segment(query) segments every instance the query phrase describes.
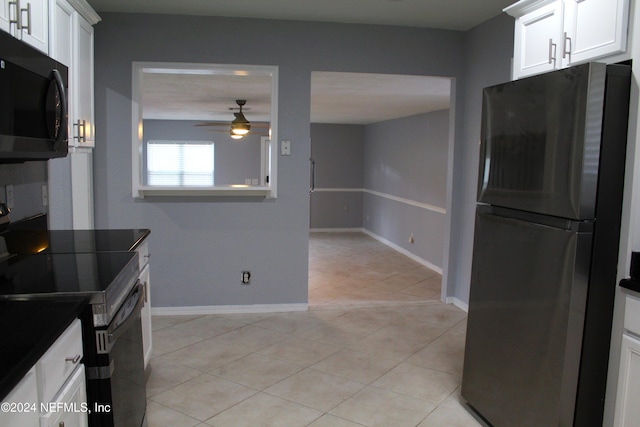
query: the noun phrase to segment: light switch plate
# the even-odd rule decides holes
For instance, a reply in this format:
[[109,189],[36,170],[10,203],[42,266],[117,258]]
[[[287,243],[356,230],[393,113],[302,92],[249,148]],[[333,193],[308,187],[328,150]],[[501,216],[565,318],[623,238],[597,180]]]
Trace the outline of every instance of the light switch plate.
[[284,156],[290,156],[291,154],[291,141],[289,140],[282,140],[281,143],[281,155]]

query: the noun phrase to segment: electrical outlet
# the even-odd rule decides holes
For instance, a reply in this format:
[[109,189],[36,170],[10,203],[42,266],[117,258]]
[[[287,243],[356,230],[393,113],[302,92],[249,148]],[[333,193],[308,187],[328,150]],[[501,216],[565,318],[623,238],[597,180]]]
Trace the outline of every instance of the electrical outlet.
[[251,275],[250,271],[242,271],[242,283],[243,285],[247,285],[251,283],[250,282]]

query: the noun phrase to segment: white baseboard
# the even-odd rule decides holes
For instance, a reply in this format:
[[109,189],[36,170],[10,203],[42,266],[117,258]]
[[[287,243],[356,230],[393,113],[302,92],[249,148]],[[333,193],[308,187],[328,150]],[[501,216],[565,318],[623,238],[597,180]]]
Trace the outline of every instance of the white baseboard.
[[312,228],[311,227],[310,232],[319,233],[333,233],[354,232],[362,232],[365,230],[364,229],[360,227],[361,228]]
[[384,244],[408,257],[413,260],[425,266],[430,269],[435,271],[442,275],[443,271],[442,268],[433,264],[428,261],[421,258],[407,250],[396,244],[366,229],[362,229],[362,232],[379,241]]
[[446,303],[454,305],[462,310],[467,313],[469,308],[468,304],[455,297],[447,297],[446,302]]
[[354,232],[362,232],[408,257],[417,262],[442,275],[442,268],[433,264],[428,261],[421,258],[407,250],[396,244],[370,231],[363,228],[312,228],[309,232],[320,233],[331,233]]
[[151,314],[160,316],[167,315],[205,315],[214,314],[247,313],[267,313],[290,312],[308,311],[308,304],[304,303],[297,303],[293,304],[266,304],[244,305],[228,305],[206,306],[161,307],[151,307]]

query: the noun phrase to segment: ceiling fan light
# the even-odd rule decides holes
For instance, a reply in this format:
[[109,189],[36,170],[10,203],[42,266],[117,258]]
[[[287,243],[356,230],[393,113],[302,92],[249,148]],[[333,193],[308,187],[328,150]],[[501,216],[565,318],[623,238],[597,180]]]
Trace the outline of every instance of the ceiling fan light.
[[232,130],[229,132],[232,139],[238,140],[243,138],[243,135],[237,134],[232,131],[234,130]]
[[237,122],[234,120],[231,125],[231,132],[238,135],[244,135],[248,133],[250,129],[250,125],[247,123]]
[[246,129],[232,128],[231,131],[232,134],[241,136],[246,135],[249,131],[249,129]]

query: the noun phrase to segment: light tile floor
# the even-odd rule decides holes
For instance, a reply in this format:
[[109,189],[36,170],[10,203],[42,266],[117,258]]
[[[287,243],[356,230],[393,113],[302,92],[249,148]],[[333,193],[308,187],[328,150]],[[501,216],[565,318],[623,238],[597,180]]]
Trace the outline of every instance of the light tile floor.
[[310,241],[310,310],[306,312],[266,314],[234,314],[195,316],[154,316],[154,356],[147,390],[149,426],[230,426],[325,427],[376,426],[463,427],[480,425],[459,403],[466,320],[465,312],[438,301],[440,293],[439,275],[360,233],[336,234],[312,233]]

